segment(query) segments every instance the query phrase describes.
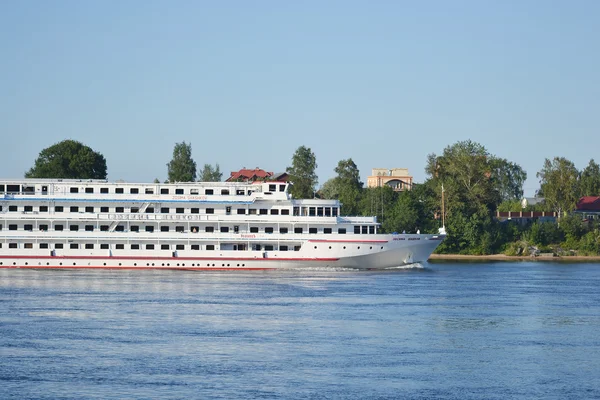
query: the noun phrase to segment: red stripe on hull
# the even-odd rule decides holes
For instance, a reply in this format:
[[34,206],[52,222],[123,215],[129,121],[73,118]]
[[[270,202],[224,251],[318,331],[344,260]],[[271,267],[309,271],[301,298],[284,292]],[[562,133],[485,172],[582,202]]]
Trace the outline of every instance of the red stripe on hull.
[[164,267],[144,267],[122,266],[113,267],[111,266],[0,266],[0,269],[99,269],[122,270],[195,270],[206,270],[204,271],[213,270],[223,271],[232,270],[251,270],[255,271],[260,270],[272,270],[275,268],[247,267],[246,268],[240,267]]
[[76,259],[85,260],[146,260],[175,261],[179,260],[184,261],[259,261],[257,260],[266,261],[338,261],[340,258],[282,258],[278,257],[264,258],[243,258],[221,257],[217,258],[199,257],[152,257],[142,256],[138,257],[134,256],[113,256],[109,257],[103,256],[26,256],[16,255],[14,256],[0,256],[0,259],[21,259],[64,260]]
[[332,240],[322,239],[324,240],[318,239],[312,239],[308,241],[310,242],[321,243],[388,243],[388,241],[386,240]]

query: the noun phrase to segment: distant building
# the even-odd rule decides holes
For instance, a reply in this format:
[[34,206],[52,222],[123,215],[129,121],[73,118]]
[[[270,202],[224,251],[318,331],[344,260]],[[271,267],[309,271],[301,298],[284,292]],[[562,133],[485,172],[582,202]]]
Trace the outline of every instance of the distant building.
[[585,196],[580,198],[576,205],[576,209],[574,211],[575,214],[581,215],[583,219],[596,219],[600,218],[600,196]]
[[524,197],[521,201],[521,205],[523,209],[528,207],[529,206],[533,206],[537,204],[539,204],[545,201],[545,198],[541,197]]
[[287,181],[288,177],[288,173],[284,172],[275,173],[266,171],[257,167],[258,168],[252,169],[248,169],[244,168],[238,171],[231,172],[230,177],[226,179],[226,182],[245,182],[264,181],[268,180],[277,181]]
[[411,190],[413,183],[413,178],[409,173],[407,168],[395,168],[391,169],[379,168],[372,168],[372,175],[367,178],[367,187],[371,188],[380,187],[385,185],[390,187],[396,191]]

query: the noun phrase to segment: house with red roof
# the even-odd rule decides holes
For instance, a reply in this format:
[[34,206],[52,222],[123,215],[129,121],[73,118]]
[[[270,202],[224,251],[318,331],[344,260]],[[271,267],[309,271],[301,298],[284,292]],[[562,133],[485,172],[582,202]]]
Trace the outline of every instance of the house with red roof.
[[580,215],[585,219],[593,219],[600,218],[600,196],[585,196],[580,198],[576,205],[576,208],[574,212]]

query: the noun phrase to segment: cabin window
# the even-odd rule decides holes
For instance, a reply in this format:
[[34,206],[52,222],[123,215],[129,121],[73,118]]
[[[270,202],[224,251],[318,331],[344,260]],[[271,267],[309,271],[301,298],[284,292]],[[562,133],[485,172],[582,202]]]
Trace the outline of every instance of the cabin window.
[[257,210],[255,209],[249,209],[249,214],[251,215],[255,215],[257,214]]
[[240,215],[244,215],[246,210],[242,208],[238,208],[240,209],[237,209],[237,214]]
[[148,225],[146,226],[145,227],[145,231],[150,233],[154,232],[154,226]]
[[274,228],[272,227],[265,227],[265,233],[273,233]]
[[301,227],[295,227],[294,229],[294,233],[299,234],[303,233],[303,228]]
[[229,190],[227,189],[222,189],[221,191],[221,195],[229,195]]
[[139,226],[135,225],[131,226],[130,227],[130,231],[133,232],[139,232]]
[[124,213],[124,207],[116,207],[115,210],[116,213]]
[[79,188],[75,187],[71,187],[70,189],[70,193],[77,193],[79,192]]
[[147,207],[145,213],[154,213],[155,211],[154,207]]
[[16,248],[18,247],[17,243],[9,243],[9,248]]
[[194,214],[199,214],[199,208],[191,208],[191,213]]
[[199,190],[197,189],[190,189],[190,194],[193,195],[197,195],[199,194]]
[[226,214],[229,215],[230,215],[231,211],[231,206],[227,206],[226,209]]
[[375,234],[375,226],[369,226],[369,234]]
[[26,206],[28,205],[24,206],[24,211],[27,212],[32,212],[33,210],[33,206]]
[[214,227],[210,226],[206,226],[208,227],[205,227],[205,232],[209,233],[213,233],[214,231]]
[[259,230],[258,227],[250,227],[250,232],[253,233],[258,233]]
[[300,251],[301,246],[300,245],[296,245],[295,247],[294,245],[294,251]]
[[145,188],[145,194],[154,194],[154,190],[151,188]]
[[175,194],[178,195],[183,195],[184,193],[184,189],[180,188],[179,188],[175,190]]
[[207,208],[206,210],[206,214],[214,214],[214,209],[212,208]]
[[214,250],[215,248],[215,246],[213,245],[206,245],[206,250]]
[[160,210],[160,212],[164,214],[168,214],[169,212],[169,208],[167,207],[162,207]]
[[146,250],[154,250],[155,248],[154,244],[146,244]]
[[137,207],[131,207],[130,212],[133,213],[137,213],[139,212],[139,208]]
[[9,224],[8,226],[9,230],[17,230],[17,225],[15,224]]
[[18,207],[15,205],[10,205],[9,207],[9,211],[12,212],[16,212],[18,211]]
[[288,228],[286,227],[282,227],[279,229],[279,233],[282,234],[287,234],[288,232]]
[[183,233],[184,231],[184,226],[176,226],[175,229],[175,231],[179,233]]
[[24,226],[24,230],[27,231],[33,231],[33,225],[31,224],[27,224],[25,225]]
[[324,229],[323,233],[326,234],[331,234],[332,232],[332,228],[324,228]]
[[362,226],[361,229],[361,233],[363,234],[367,234],[368,232],[368,226]]
[[92,187],[86,187],[85,189],[85,193],[89,194],[94,193],[94,188]]
[[236,195],[244,195],[244,190],[236,190]]
[[102,207],[101,208],[101,213],[108,213],[109,211],[109,207],[104,206]]
[[200,250],[200,246],[198,244],[195,244],[191,245],[191,250]]
[[272,251],[273,249],[273,245],[265,245],[264,250],[267,251]]
[[94,207],[92,206],[86,206],[85,208],[85,212],[88,213],[93,213],[94,211]]
[[123,225],[117,225],[115,229],[116,232],[124,232],[125,230],[125,226]]
[[315,216],[316,214],[316,208],[314,207],[309,207],[309,216]]
[[354,234],[360,234],[360,226],[354,226]]
[[139,188],[130,188],[130,194],[139,194]]
[[275,192],[276,190],[276,185],[274,184],[270,184],[269,187],[269,191],[271,192]]
[[138,244],[131,244],[131,250],[138,250],[140,249],[140,245]]
[[182,244],[177,244],[176,246],[176,250],[184,250],[185,248],[186,247]]
[[75,243],[71,243],[69,247],[71,248],[69,249],[77,249],[79,248],[79,244]]
[[6,185],[7,192],[10,193],[19,193],[20,191],[20,186],[18,185]]
[[181,214],[185,213],[184,212],[184,208],[180,207],[176,208],[176,213]]
[[123,250],[124,248],[124,244],[116,244],[115,248],[119,250]]
[[101,225],[100,228],[100,230],[104,232],[109,230],[109,225]]
[[309,234],[316,234],[318,233],[318,229],[316,228],[311,227],[310,229],[309,227]]
[[103,249],[109,249],[109,244],[100,244],[100,248]]
[[266,215],[268,214],[268,210],[266,209],[260,209],[260,210],[259,214],[262,215]]
[[40,243],[39,246],[40,249],[48,249],[49,247],[48,243]]
[[323,207],[317,207],[317,216],[323,216],[324,214]]
[[90,243],[86,243],[88,244],[85,244],[85,249],[94,249],[94,244]]
[[57,231],[63,231],[64,227],[62,226],[64,225],[58,224],[54,226],[54,230]]
[[56,243],[54,246],[55,249],[63,249],[64,245],[63,247],[63,243]]
[[115,188],[115,193],[118,194],[123,194],[124,192],[124,188]]
[[39,226],[40,231],[48,231],[48,226],[47,224],[43,224]]
[[79,212],[79,207],[77,206],[71,206],[70,208],[70,212],[75,213]]
[[163,232],[169,232],[169,226],[164,225],[160,227],[160,231]]
[[325,212],[325,216],[327,217],[331,216],[331,209],[330,207],[326,207],[324,210]]
[[279,186],[279,190],[280,192],[284,192],[285,190],[285,186],[287,185],[282,184],[280,185]]
[[[39,208],[39,212],[48,212],[48,206],[40,206]],[[1,212],[1,207],[0,210]]]
[[109,189],[107,188],[100,188],[100,193],[103,194],[107,194],[109,193]]
[[85,231],[93,231],[94,229],[94,225],[85,225]]
[[284,245],[281,245],[279,249],[281,251],[288,251],[288,246]]
[[279,210],[277,209],[271,209],[270,211],[271,215],[279,215]]
[[55,212],[63,212],[64,208],[63,206],[55,206]]
[[338,208],[332,208],[332,216],[335,217],[338,215]]
[[220,230],[222,233],[226,233],[229,232],[229,227],[223,226],[220,229]]
[[162,244],[161,246],[161,250],[170,250],[170,245],[166,244]]
[[214,194],[214,190],[212,189],[205,189],[205,195],[212,195]]
[[0,186],[0,193],[4,193],[5,191],[5,185],[3,184],[1,185]]
[[160,190],[160,194],[169,194],[169,188],[161,188]]
[[346,234],[346,228],[338,228],[338,234]]

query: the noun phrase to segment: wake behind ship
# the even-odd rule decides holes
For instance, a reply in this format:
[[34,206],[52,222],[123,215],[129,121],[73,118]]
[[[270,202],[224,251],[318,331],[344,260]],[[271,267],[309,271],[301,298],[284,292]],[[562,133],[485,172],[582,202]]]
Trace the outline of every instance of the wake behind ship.
[[443,231],[439,234],[380,234],[376,217],[348,217],[339,215],[340,203],[336,200],[308,199],[292,199],[287,182],[200,182],[165,184],[122,183],[105,181],[22,179],[0,181],[0,268],[74,268],[244,270],[319,268],[385,269],[425,261],[445,237]]

